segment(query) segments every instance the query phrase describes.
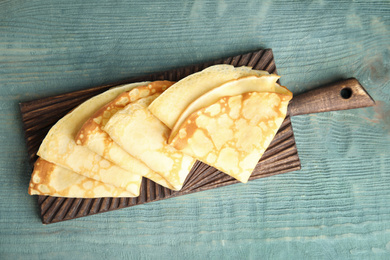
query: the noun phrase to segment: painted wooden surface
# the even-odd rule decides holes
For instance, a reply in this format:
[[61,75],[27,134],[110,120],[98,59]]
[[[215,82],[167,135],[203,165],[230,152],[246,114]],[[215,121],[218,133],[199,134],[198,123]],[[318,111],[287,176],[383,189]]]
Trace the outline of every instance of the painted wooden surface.
[[[390,259],[390,3],[386,1],[301,1],[209,1],[154,1],[150,3],[130,1],[0,1],[0,177],[0,259],[184,259]],[[30,171],[18,106],[19,102],[108,83],[156,71],[255,50],[262,47],[272,48],[282,83],[296,93],[342,78],[356,77],[377,102],[377,107],[299,116],[291,118],[303,170],[236,185],[61,223],[45,226],[40,223],[36,198],[26,195]]]

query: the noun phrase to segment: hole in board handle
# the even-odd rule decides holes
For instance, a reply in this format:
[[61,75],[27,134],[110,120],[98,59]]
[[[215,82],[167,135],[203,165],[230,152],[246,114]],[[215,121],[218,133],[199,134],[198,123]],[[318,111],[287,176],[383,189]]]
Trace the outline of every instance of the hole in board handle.
[[342,89],[341,88],[340,95],[343,99],[348,99],[352,96],[352,92],[353,93],[351,88],[347,87],[346,87]]

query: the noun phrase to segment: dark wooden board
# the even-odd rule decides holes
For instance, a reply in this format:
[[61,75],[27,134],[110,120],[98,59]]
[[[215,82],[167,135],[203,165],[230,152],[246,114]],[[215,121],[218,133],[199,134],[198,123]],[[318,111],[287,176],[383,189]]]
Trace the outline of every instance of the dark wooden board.
[[[72,109],[87,99],[104,91],[115,85],[142,81],[165,80],[177,81],[193,73],[215,64],[230,64],[236,66],[250,66],[255,69],[266,70],[271,73],[276,73],[275,63],[271,49],[266,49],[196,65],[193,65],[172,70],[139,77],[113,84],[73,92],[51,97],[20,103],[20,107],[29,157],[32,165],[37,158],[36,154],[43,139],[51,127],[62,117]],[[181,191],[172,191],[144,178],[142,183],[140,196],[136,198],[102,198],[90,199],[62,198],[47,196],[37,196],[40,208],[42,223],[47,224],[63,221],[132,206],[211,189],[237,183],[235,179],[219,171],[212,167],[198,161],[193,167],[187,178]],[[251,176],[250,181],[256,179],[292,171],[299,170],[301,166],[296,147],[290,117],[288,114],[276,136],[259,162]]]

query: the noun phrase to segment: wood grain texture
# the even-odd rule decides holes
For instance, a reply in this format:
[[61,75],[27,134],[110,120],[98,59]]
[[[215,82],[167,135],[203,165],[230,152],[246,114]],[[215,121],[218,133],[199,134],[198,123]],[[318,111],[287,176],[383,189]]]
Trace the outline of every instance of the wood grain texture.
[[[118,199],[110,198],[103,198],[75,200],[70,198],[54,198],[47,196],[39,196],[38,200],[43,224],[48,224],[96,214],[170,198],[238,183],[235,179],[201,162],[197,162],[188,175],[181,191],[172,191],[159,185],[147,179],[143,180],[139,197],[127,200],[127,203],[117,204]],[[25,131],[25,137],[31,164],[33,164],[37,158],[36,154],[43,139],[51,126],[59,120],[62,116],[93,95],[99,94],[117,84],[95,87],[90,89],[68,93],[57,96],[21,103],[20,107]],[[287,116],[269,147],[256,167],[249,180],[253,180],[300,169],[301,167],[295,143],[290,117]],[[249,66],[261,70],[266,70],[270,73],[276,73],[276,68],[271,48],[217,60],[196,65],[192,65],[164,72],[159,72],[149,75],[127,80],[121,83],[128,83],[168,79],[172,81],[177,81],[189,75],[216,64],[228,64],[236,66]],[[73,202],[78,206],[72,206]]]
[[[388,1],[245,1],[152,1],[43,1],[4,0],[0,3],[0,259],[278,259],[388,259],[390,247],[389,191],[390,181],[390,80],[389,76],[390,8]],[[302,164],[300,171],[252,181],[246,185],[238,184],[117,211],[45,226],[40,223],[37,200],[26,193],[30,169],[18,104],[21,102],[89,88],[156,72],[255,50],[261,48],[272,48],[282,83],[298,94],[336,80],[354,77],[359,80],[376,102],[376,107],[291,117],[295,138]],[[74,200],[71,207],[85,206]]]
[[376,105],[374,101],[356,78],[350,78],[352,79],[342,80],[331,83],[326,86],[321,87],[296,96],[289,105],[289,110],[291,116],[334,111],[368,107]]

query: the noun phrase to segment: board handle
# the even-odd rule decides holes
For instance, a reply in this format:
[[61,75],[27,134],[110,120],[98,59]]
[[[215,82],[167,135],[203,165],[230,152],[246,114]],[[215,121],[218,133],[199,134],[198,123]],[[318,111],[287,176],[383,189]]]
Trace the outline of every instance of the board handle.
[[324,112],[351,109],[374,106],[375,102],[359,82],[356,78],[351,78],[345,80],[339,81],[326,86],[303,93],[293,97],[294,98],[290,101],[289,108],[290,116]]

